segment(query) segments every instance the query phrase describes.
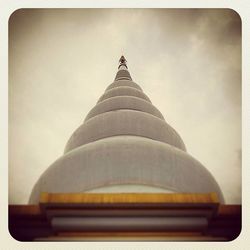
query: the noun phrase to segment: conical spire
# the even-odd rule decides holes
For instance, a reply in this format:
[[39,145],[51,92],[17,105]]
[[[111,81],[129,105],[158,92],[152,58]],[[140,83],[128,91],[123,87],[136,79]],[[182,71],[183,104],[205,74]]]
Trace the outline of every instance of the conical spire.
[[89,112],[84,122],[75,131],[67,142],[63,156],[58,159],[47,169],[34,186],[30,199],[31,204],[39,203],[40,192],[55,193],[74,193],[94,191],[99,188],[104,189],[109,186],[116,186],[118,192],[120,186],[139,185],[155,188],[163,188],[164,192],[207,193],[214,192],[218,194],[221,202],[225,201],[222,193],[216,181],[205,167],[186,152],[185,146],[180,136],[165,120],[160,112],[151,102],[149,98],[142,90],[139,85],[132,81],[126,65],[126,60],[123,55],[119,61],[119,65],[115,81],[109,85],[94,107]]
[[120,59],[119,60],[118,72],[117,73],[115,79],[115,81],[120,80],[132,80],[132,79],[128,70],[127,63],[126,65],[127,61],[123,55],[122,55]]

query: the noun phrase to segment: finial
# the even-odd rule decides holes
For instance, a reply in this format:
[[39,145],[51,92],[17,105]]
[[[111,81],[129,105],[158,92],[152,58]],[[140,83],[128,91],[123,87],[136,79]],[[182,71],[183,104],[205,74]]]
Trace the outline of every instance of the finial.
[[122,55],[119,61],[121,63],[126,63],[127,62],[124,56]]
[[126,67],[127,68],[126,62],[127,62],[124,56],[122,55],[119,61],[119,64],[120,62],[118,69],[119,69],[121,65],[122,67],[122,65]]

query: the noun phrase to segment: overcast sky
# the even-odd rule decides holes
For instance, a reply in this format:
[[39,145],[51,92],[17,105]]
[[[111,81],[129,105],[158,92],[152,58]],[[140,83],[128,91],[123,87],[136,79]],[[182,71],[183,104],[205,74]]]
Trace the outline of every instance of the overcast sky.
[[189,153],[203,164],[214,176],[221,188],[227,203],[241,203],[241,22],[237,13],[228,9],[186,9],[53,9],[27,10],[23,9],[15,12],[9,21],[9,203],[27,203],[32,187],[43,172],[62,154],[67,141],[76,128],[82,123],[89,110],[93,107],[106,88],[114,79],[117,69],[119,57],[124,54],[127,60],[130,73],[134,81],[139,84],[155,106],[161,111],[167,121],[181,136]]

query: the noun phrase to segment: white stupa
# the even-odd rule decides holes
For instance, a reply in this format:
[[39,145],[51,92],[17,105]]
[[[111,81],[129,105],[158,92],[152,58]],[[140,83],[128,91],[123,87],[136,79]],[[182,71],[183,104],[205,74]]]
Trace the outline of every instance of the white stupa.
[[29,204],[38,204],[41,192],[54,193],[113,192],[136,192],[153,192],[192,193],[205,193],[216,192],[222,204],[224,201],[223,195],[215,179],[203,165],[186,152],[185,146],[180,136],[166,121],[158,109],[153,106],[148,96],[144,94],[140,86],[133,81],[127,67],[126,59],[122,55],[114,82],[109,85],[96,104],[86,117],[83,124],[74,132],[65,147],[64,155],[58,159],[44,172],[35,185],[31,194]]

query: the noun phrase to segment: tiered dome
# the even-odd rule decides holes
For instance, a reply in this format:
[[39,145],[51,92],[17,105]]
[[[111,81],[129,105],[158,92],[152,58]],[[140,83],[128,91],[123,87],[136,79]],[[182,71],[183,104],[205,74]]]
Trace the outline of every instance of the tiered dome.
[[212,175],[201,164],[188,154],[181,138],[175,130],[167,123],[158,109],[153,106],[147,95],[143,93],[139,85],[133,82],[128,70],[125,58],[122,56],[114,82],[109,85],[105,92],[87,115],[83,123],[73,134],[66,145],[64,155],[51,165],[40,178],[34,187],[30,199],[30,203],[38,203],[41,192],[58,193],[74,193],[94,191],[107,187],[127,185],[143,185],[147,187],[158,188],[167,192],[178,192],[201,193],[216,192],[223,203],[223,196],[219,187]]

